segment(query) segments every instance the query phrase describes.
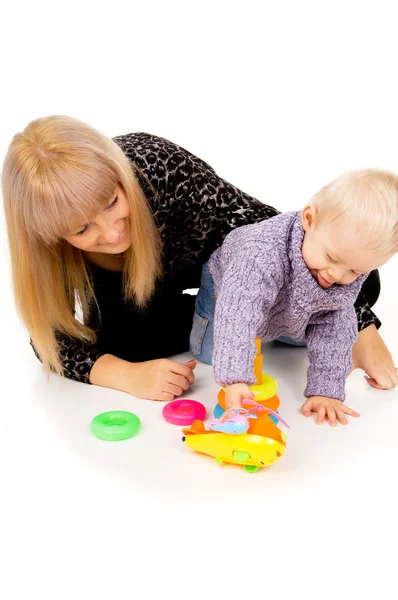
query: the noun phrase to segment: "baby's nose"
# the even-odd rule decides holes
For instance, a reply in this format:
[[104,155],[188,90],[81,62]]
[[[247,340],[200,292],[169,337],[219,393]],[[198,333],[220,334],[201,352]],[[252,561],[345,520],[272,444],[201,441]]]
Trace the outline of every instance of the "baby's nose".
[[336,272],[333,270],[329,269],[327,273],[328,275],[328,280],[330,283],[334,283],[336,282],[338,278],[337,279]]

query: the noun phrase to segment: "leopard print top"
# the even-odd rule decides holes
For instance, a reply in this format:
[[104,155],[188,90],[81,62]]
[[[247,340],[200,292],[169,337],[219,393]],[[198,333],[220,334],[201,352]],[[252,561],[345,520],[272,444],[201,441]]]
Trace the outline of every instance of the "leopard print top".
[[[181,292],[185,289],[199,287],[201,268],[229,232],[236,227],[266,219],[278,214],[277,210],[258,201],[219,177],[211,166],[181,147],[165,139],[145,133],[133,133],[113,138],[136,168],[137,175],[153,213],[163,245],[162,258],[164,280]],[[115,351],[58,334],[59,352],[66,377],[89,384],[89,376],[92,365],[103,353]],[[378,320],[371,310],[364,296],[359,296],[357,303],[358,326],[360,331],[372,323],[379,325]],[[101,317],[106,309],[100,305]],[[94,289],[96,273],[94,269]]]

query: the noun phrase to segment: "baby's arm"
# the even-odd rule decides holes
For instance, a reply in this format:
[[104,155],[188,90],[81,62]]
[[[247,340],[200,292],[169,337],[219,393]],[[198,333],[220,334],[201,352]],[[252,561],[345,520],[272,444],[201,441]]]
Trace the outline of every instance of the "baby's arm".
[[241,400],[250,396],[249,386],[255,384],[254,369],[254,359],[256,354],[255,339],[266,321],[269,311],[276,299],[280,285],[278,269],[270,255],[266,256],[258,248],[247,250],[243,247],[224,270],[222,283],[218,291],[215,312],[213,365],[215,380],[221,386],[226,388],[226,401],[228,407],[241,406]]
[[322,313],[313,316],[306,332],[306,338],[310,363],[307,374],[307,386],[304,394],[308,399],[303,406],[303,412],[307,417],[313,411],[318,413],[317,424],[323,423],[326,415],[331,425],[335,425],[338,421],[343,424],[347,424],[346,414],[358,417],[357,413],[343,404],[345,397],[345,380],[352,367],[352,348],[357,338],[357,321],[354,307],[350,308]]

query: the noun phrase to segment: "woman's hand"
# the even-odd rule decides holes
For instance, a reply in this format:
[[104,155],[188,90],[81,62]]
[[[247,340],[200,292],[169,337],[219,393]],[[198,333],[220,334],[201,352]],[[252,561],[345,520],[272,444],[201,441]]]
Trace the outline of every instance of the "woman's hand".
[[303,404],[302,409],[303,413],[306,417],[310,417],[311,412],[316,412],[317,416],[316,423],[319,425],[324,423],[326,415],[331,426],[337,426],[337,421],[344,425],[349,424],[345,415],[347,414],[354,417],[359,417],[360,415],[355,411],[344,405],[344,403],[338,399],[320,396],[314,396],[307,399],[307,401]]
[[357,368],[363,369],[366,373],[365,378],[368,383],[373,387],[379,389],[390,389],[398,384],[398,374],[391,355],[386,345],[380,335],[375,325],[371,325],[358,333],[358,339],[353,348],[353,370]]
[[184,393],[193,383],[195,378],[193,371],[196,366],[196,360],[191,360],[183,364],[178,362],[167,359],[159,359],[140,363],[132,363],[131,375],[130,392],[133,395],[142,398],[164,401],[170,401]]
[[90,380],[92,384],[108,387],[129,393],[140,398],[164,401],[169,401],[185,392],[193,383],[195,378],[193,372],[196,366],[196,360],[191,360],[183,364],[169,359],[160,359],[138,363],[132,363],[109,354],[100,357],[94,364],[90,373]]

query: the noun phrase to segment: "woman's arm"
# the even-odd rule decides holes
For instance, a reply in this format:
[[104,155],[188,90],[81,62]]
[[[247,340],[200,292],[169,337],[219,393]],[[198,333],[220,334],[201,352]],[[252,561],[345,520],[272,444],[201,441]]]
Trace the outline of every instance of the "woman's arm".
[[137,363],[133,363],[123,360],[107,353],[98,359],[91,369],[90,380],[92,384],[115,389],[126,392],[140,398],[164,401],[169,401],[182,394],[194,381],[193,371],[196,366],[196,360],[191,360],[183,364],[167,359],[161,359]]
[[[172,400],[186,391],[194,381],[193,371],[196,366],[196,360],[191,360],[183,364],[167,359],[163,359],[134,363],[124,360],[110,354],[100,355],[94,344],[86,344],[82,341],[64,336],[58,336],[63,339],[60,344],[60,355],[65,377],[81,382],[107,387],[128,393],[138,397],[143,398],[166,401]],[[32,347],[36,356],[40,360],[38,353],[31,342]]]
[[352,355],[353,359],[352,370],[359,368],[364,370],[366,381],[373,387],[379,389],[390,389],[398,384],[398,373],[391,354],[377,329],[375,324],[371,323],[365,328],[359,331],[358,339],[354,345]]
[[[102,354],[94,343],[90,343],[58,333],[57,336],[58,350],[65,377],[74,380],[84,383],[90,383],[90,373],[93,366]],[[30,344],[37,358],[42,361],[31,339]]]
[[355,309],[357,318],[358,326],[358,331],[360,332],[364,330],[371,325],[374,325],[378,330],[381,326],[381,322],[372,310],[368,300],[366,296],[363,292],[368,284],[366,279],[363,285],[362,289],[355,303]]

